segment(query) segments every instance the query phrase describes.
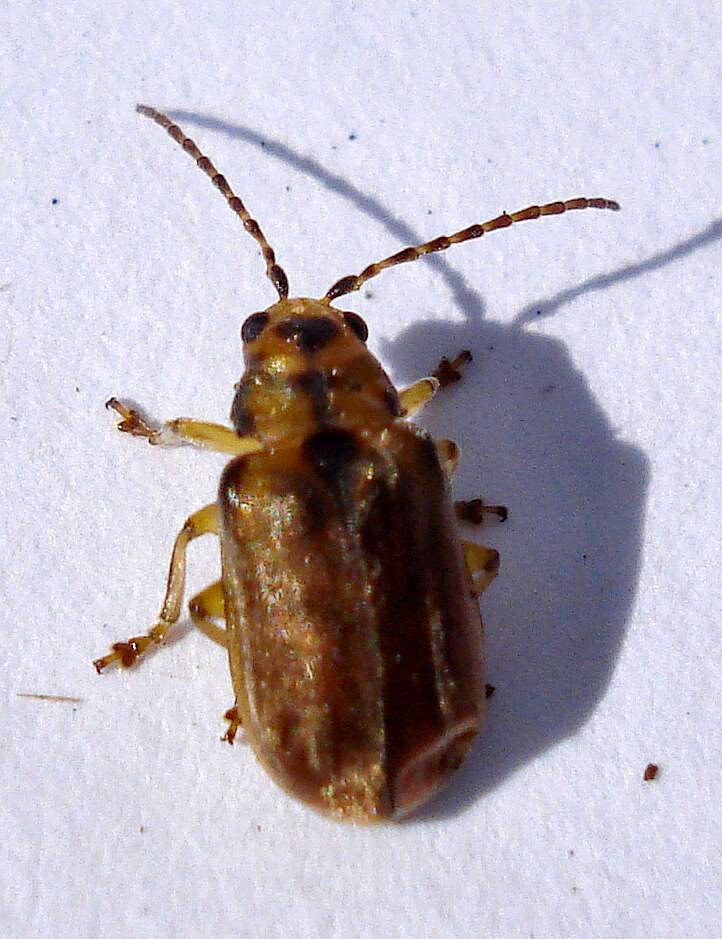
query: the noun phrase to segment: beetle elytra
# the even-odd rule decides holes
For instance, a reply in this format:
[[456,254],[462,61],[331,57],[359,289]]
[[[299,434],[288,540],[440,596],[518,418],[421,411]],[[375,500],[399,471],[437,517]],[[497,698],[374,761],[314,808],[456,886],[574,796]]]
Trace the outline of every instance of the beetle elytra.
[[246,370],[235,389],[230,427],[180,417],[155,428],[114,397],[107,404],[120,415],[118,429],[154,443],[187,443],[232,455],[221,477],[217,501],[190,515],[174,543],[167,588],[158,622],[147,634],[114,644],[110,653],[94,662],[98,672],[114,661],[129,667],[179,619],[184,594],[186,549],[191,540],[211,532],[220,538],[222,578],[190,600],[192,622],[227,649],[235,699],[226,740],[241,726],[261,765],[290,794],[339,821],[370,822],[404,817],[429,799],[463,761],[479,728],[485,700],[482,635],[477,595],[491,582],[498,568],[498,552],[458,538],[456,519],[479,522],[489,512],[505,518],[503,506],[451,502],[449,484],[459,453],[452,441],[436,440],[406,420],[443,385],[456,380],[469,352],[442,364],[433,375],[398,393],[366,345],[367,328],[360,316],[331,305],[385,269],[521,221],[587,207],[617,209],[615,201],[582,198],[526,208],[401,251],[335,283],[320,300],[288,297],[288,281],[262,231],[223,177],[174,122],[151,107],[137,109],[165,129],[210,177],[259,246],[279,301],[246,319],[241,330]]

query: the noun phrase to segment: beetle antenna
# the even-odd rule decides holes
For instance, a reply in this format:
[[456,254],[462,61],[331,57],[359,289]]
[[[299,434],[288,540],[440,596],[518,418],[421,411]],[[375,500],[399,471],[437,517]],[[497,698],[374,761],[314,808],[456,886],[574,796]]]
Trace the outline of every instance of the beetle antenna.
[[542,216],[562,214],[567,211],[590,208],[606,209],[617,211],[620,207],[617,202],[601,198],[587,198],[581,197],[566,201],[550,203],[542,206],[534,205],[510,214],[504,213],[496,218],[480,224],[474,224],[450,236],[442,236],[415,247],[408,247],[385,259],[367,266],[360,274],[346,276],[337,281],[328,291],[321,301],[327,303],[339,297],[357,290],[366,282],[388,267],[415,260],[427,254],[445,250],[452,245],[481,237],[485,234],[494,230],[508,227],[515,223],[538,218]]
[[273,284],[281,299],[288,296],[288,280],[284,271],[275,261],[275,254],[265,237],[255,219],[251,217],[240,198],[234,194],[225,177],[218,172],[207,156],[201,153],[193,140],[186,136],[179,126],[171,121],[166,115],[151,107],[139,104],[136,108],[137,112],[149,118],[165,129],[172,138],[195,160],[197,165],[207,174],[226,199],[230,207],[240,218],[246,231],[255,239],[260,246],[266,263],[266,274]]

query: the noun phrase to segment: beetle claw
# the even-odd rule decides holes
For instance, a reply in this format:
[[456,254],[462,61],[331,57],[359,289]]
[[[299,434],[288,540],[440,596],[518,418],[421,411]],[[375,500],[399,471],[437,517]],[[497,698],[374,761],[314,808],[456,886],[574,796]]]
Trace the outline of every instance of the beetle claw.
[[158,431],[150,426],[140,415],[138,411],[121,403],[118,399],[112,397],[105,404],[106,408],[114,411],[120,416],[121,420],[117,422],[116,427],[120,432],[127,433],[133,436],[143,437],[152,441],[158,435]]
[[463,350],[458,356],[451,360],[444,356],[440,361],[436,369],[432,372],[432,376],[438,380],[441,387],[445,387],[460,380],[462,375],[459,367],[473,360],[472,353],[468,350]]
[[242,726],[241,719],[237,707],[235,706],[225,712],[224,719],[229,722],[229,726],[225,734],[221,737],[221,741],[226,742],[232,746],[238,731]]
[[151,644],[161,642],[167,628],[166,624],[161,622],[151,629],[147,635],[132,637],[126,641],[114,643],[111,647],[111,652],[105,656],[93,661],[94,667],[99,675],[109,665],[117,661],[124,668],[130,668],[143,655]]
[[506,521],[508,517],[508,510],[506,506],[498,505],[485,505],[482,500],[477,498],[473,500],[455,502],[454,507],[458,519],[465,522],[473,524],[483,524],[485,515],[492,514],[499,516],[500,523]]

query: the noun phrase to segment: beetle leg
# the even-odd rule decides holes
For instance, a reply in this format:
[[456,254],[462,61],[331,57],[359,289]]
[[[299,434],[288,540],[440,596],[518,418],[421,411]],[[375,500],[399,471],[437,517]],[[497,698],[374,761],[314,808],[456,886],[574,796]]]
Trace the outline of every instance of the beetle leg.
[[443,468],[448,479],[451,479],[457,467],[461,454],[459,448],[453,441],[446,439],[436,439],[435,443],[440,456]]
[[236,736],[239,729],[242,729],[242,722],[236,705],[225,712],[224,719],[229,722],[229,727],[221,740],[233,745]]
[[405,417],[409,417],[417,411],[434,396],[440,385],[439,381],[435,378],[431,377],[426,377],[421,379],[399,393],[399,400],[401,411],[401,416]]
[[[191,599],[189,606],[191,618],[197,627],[212,640],[227,649],[226,630],[214,623],[212,619],[225,619],[225,606],[222,582],[219,580],[207,587]],[[232,745],[239,730],[242,726],[238,709],[235,705],[224,714],[224,719],[229,722],[229,726],[221,740],[227,742]]]
[[222,581],[219,580],[207,587],[192,598],[189,603],[189,609],[192,621],[205,635],[223,647],[227,649],[226,630],[216,624],[213,619],[225,619],[225,612],[224,597],[222,587]]
[[166,446],[179,446],[187,443],[200,448],[235,455],[243,455],[262,449],[261,444],[250,436],[239,436],[234,430],[223,425],[186,418],[179,418],[168,421],[158,427],[153,427],[142,418],[138,411],[123,404],[114,397],[106,401],[106,407],[115,411],[120,415],[121,419],[116,425],[119,431],[146,438],[150,444]]
[[469,350],[464,350],[451,360],[443,356],[438,365],[431,375],[420,380],[400,392],[399,396],[402,417],[409,417],[434,396],[438,389],[459,381],[461,377],[461,366],[471,361],[473,357]]
[[168,630],[179,618],[185,585],[186,549],[189,542],[202,535],[209,533],[218,534],[218,515],[216,503],[212,503],[190,516],[184,524],[175,541],[172,553],[166,591],[158,622],[146,635],[131,638],[126,641],[113,644],[109,654],[93,662],[99,674],[108,665],[117,661],[124,667],[129,667],[145,652],[150,645],[160,643]]
[[481,499],[476,499],[467,501],[458,501],[454,503],[455,512],[459,520],[473,524],[483,524],[485,514],[492,514],[497,515],[502,522],[506,520],[508,516],[508,511],[506,506],[496,505],[485,505]]
[[478,595],[486,589],[498,573],[499,565],[499,554],[496,550],[470,542],[464,541],[462,545],[467,568],[472,579],[474,593]]
[[446,357],[442,357],[437,367],[431,374],[439,383],[440,387],[445,387],[460,380],[462,376],[460,369],[463,365],[473,360],[472,353],[468,350],[462,350],[454,359],[450,360]]

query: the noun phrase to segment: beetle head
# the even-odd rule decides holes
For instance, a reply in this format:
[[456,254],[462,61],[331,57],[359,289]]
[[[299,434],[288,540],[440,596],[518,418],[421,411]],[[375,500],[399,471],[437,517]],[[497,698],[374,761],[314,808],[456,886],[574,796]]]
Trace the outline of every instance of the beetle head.
[[323,355],[331,344],[334,348],[334,358],[338,353],[339,345],[347,345],[358,354],[358,342],[365,343],[368,335],[368,329],[363,319],[355,313],[341,311],[321,302],[307,298],[284,298],[264,311],[255,313],[248,317],[242,326],[241,335],[244,345],[244,358],[248,366],[269,360],[290,364],[292,360],[297,360],[306,367],[309,360]]
[[360,315],[335,309],[329,303],[308,298],[283,298],[267,309],[249,316],[241,328],[246,370],[237,387],[230,418],[239,435],[250,434],[267,443],[285,439],[288,443],[329,426],[340,427],[351,426],[362,418],[365,425],[387,423],[399,414],[398,397],[383,369],[366,347],[367,327]]

